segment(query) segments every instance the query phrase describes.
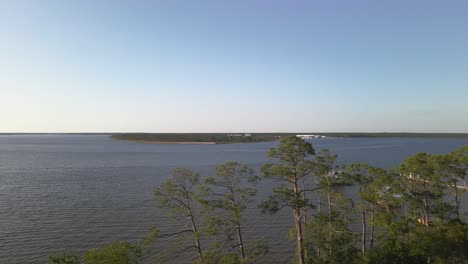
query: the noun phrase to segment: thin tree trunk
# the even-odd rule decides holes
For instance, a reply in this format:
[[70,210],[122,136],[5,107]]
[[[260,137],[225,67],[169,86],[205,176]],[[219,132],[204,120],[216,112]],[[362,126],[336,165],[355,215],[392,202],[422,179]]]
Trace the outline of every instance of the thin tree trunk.
[[240,252],[241,260],[245,260],[246,259],[244,249],[244,245],[241,231],[241,227],[239,223],[237,223],[237,233],[239,244],[239,248]]
[[194,221],[193,217],[191,221],[192,223],[192,231],[194,236],[195,242],[195,243],[199,257],[199,259],[202,263],[203,262],[203,258],[201,246],[200,239],[198,238],[198,234],[196,226],[194,222]]
[[199,237],[193,213],[192,212],[191,204],[189,200],[187,198],[188,209],[188,213],[191,221],[192,231],[194,237],[195,243],[199,257],[200,262],[203,262],[203,254]]
[[[320,222],[321,216],[321,206],[322,202],[321,201],[322,199],[320,194],[319,196],[318,211],[317,216],[318,214],[318,218],[317,218],[319,229],[321,225],[320,223],[321,221]],[[317,245],[317,256],[319,260],[321,256],[321,252],[320,245]]]
[[321,195],[319,195],[319,199],[317,211],[319,216],[321,212],[321,206],[322,204],[321,199],[322,201]]
[[420,218],[419,222],[422,224],[425,224],[425,215],[424,208],[420,208],[419,211],[419,220]]
[[362,229],[361,240],[361,248],[362,254],[365,254],[366,250],[366,238],[367,234],[366,219],[366,214],[364,206],[362,200],[361,201],[361,225]]
[[454,183],[455,199],[455,207],[457,219],[460,219],[460,214],[459,209],[460,205],[458,195],[457,181],[455,179]]
[[[332,200],[330,191],[330,187],[328,186],[327,198],[328,200],[328,217],[329,235],[329,240],[331,243],[332,239]],[[331,255],[333,251],[331,246],[330,245],[329,251],[329,255]]]
[[[297,254],[299,262],[299,264],[305,264],[305,258],[303,244],[303,237],[302,222],[301,209],[296,207],[293,211],[294,218],[295,222],[297,246]],[[299,195],[298,186],[296,177],[294,177],[293,188],[294,194],[295,194],[297,198]]]
[[237,232],[239,248],[241,260],[245,260],[246,259],[245,254],[245,250],[242,236],[240,220],[238,209],[238,205],[236,201],[235,195],[233,187],[231,188],[230,189],[232,206],[236,211],[236,217],[235,221],[236,227],[236,232]]
[[[303,228],[303,238],[304,236],[307,240],[307,233],[306,235],[307,229],[307,208],[303,208],[302,212]],[[305,177],[302,177],[302,184],[301,188],[302,194],[302,198],[305,202],[306,198],[305,185]],[[306,259],[308,258],[307,253],[307,251],[304,251],[305,260]]]
[[429,211],[428,200],[426,188],[424,190],[424,221],[426,225],[426,231],[429,231]]
[[371,250],[373,248],[374,240],[375,221],[375,208],[373,208],[371,212],[371,219],[370,236],[370,246]]
[[444,220],[444,213],[443,202],[443,198],[442,196],[440,200],[439,219],[441,224],[443,224]]
[[[409,227],[409,219],[408,210],[407,203],[408,202],[404,201],[405,218],[406,226],[407,230]],[[405,235],[406,240],[404,241],[408,242],[409,238],[409,234],[410,233],[406,232],[406,237]]]
[[[304,191],[305,189],[305,177],[303,177],[302,180],[302,184],[301,188],[302,194],[302,198],[305,202],[306,198],[306,192]],[[305,229],[305,227],[307,223],[307,208],[304,208],[303,211],[303,221],[304,227]],[[305,234],[306,229],[305,231],[304,229],[304,233]]]

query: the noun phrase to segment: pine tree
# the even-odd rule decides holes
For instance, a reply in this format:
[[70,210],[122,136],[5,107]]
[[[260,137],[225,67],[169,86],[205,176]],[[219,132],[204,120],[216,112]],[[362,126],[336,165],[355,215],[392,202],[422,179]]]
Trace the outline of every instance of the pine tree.
[[194,241],[194,246],[197,252],[200,263],[203,262],[203,252],[200,240],[200,234],[197,220],[196,219],[196,192],[199,181],[199,174],[195,173],[190,170],[181,168],[177,168],[172,173],[172,177],[159,185],[154,192],[155,199],[158,203],[158,207],[170,209],[173,215],[180,216],[186,219],[189,226],[189,229],[182,231],[187,231],[191,233]]
[[293,217],[295,225],[294,231],[296,240],[296,253],[299,264],[304,264],[306,259],[305,254],[305,250],[303,228],[304,209],[312,207],[308,199],[304,199],[303,192],[309,191],[301,187],[302,179],[305,177],[310,176],[314,168],[314,161],[308,158],[315,154],[314,149],[311,144],[295,136],[282,137],[278,146],[269,150],[268,156],[276,162],[265,164],[262,168],[265,177],[274,179],[282,183],[281,185],[274,188],[272,196],[260,205],[263,211],[268,211],[274,213],[285,207],[290,207],[293,212]]
[[243,218],[243,214],[248,205],[252,202],[252,198],[256,195],[256,189],[249,182],[253,175],[253,171],[246,166],[234,161],[230,161],[220,165],[216,169],[216,176],[205,178],[205,183],[202,189],[205,196],[201,201],[211,214],[216,214],[219,223],[225,228],[225,232],[228,236],[229,240],[233,240],[231,235],[235,234],[237,242],[233,247],[239,247],[239,259],[245,263],[248,257],[245,243],[242,232]]

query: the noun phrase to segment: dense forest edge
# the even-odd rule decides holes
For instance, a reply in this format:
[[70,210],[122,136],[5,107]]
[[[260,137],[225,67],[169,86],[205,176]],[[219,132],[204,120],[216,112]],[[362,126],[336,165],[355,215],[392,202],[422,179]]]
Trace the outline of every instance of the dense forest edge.
[[[60,252],[49,257],[51,264],[135,264],[142,263],[142,256],[154,256],[161,261],[155,263],[172,263],[174,258],[152,247],[159,237],[177,236],[181,242],[180,250],[193,255],[190,259],[179,260],[185,263],[208,264],[237,264],[256,263],[270,253],[267,239],[259,239],[265,234],[258,234],[254,237],[246,237],[242,231],[247,219],[244,213],[247,208],[257,208],[267,217],[283,210],[289,211],[292,225],[286,237],[295,243],[295,253],[288,263],[311,264],[336,264],[340,263],[361,264],[421,264],[464,263],[468,262],[468,237],[467,212],[463,211],[462,198],[468,189],[465,182],[468,171],[468,145],[446,154],[418,153],[407,158],[394,169],[388,170],[364,164],[336,165],[337,156],[327,149],[316,152],[312,144],[296,136],[283,136],[276,147],[270,149],[267,154],[270,160],[257,171],[235,161],[230,161],[218,166],[214,174],[207,177],[186,168],[175,168],[167,179],[154,189],[155,203],[172,217],[184,222],[186,227],[172,234],[155,228],[139,241],[126,242],[118,241],[103,247],[88,250],[82,256]],[[258,185],[268,180],[275,180],[278,184],[271,189],[269,198],[253,205]],[[343,185],[353,186],[354,194],[341,192]],[[359,224],[360,230],[350,230],[351,224]],[[312,202],[311,194],[319,196],[318,202]]]
[[188,142],[193,143],[212,143],[216,144],[239,143],[249,143],[273,141],[278,139],[279,137],[275,135],[239,133],[160,133],[156,134],[150,133],[130,133],[126,134],[114,134],[111,136],[113,139],[134,141],[141,142],[152,143],[150,142],[162,143],[166,142],[171,143],[184,143]]
[[236,143],[250,143],[274,141],[284,136],[299,135],[308,135],[312,137],[325,138],[410,138],[468,138],[468,134],[462,133],[118,133],[110,135],[113,139],[152,143],[182,143],[186,142],[197,143],[208,143],[208,142],[217,144]]

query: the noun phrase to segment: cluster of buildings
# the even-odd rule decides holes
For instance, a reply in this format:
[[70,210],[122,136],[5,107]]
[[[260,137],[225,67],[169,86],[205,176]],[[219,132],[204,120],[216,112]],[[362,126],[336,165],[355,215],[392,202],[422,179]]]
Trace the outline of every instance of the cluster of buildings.
[[253,135],[249,133],[239,133],[237,134],[227,134],[227,136],[232,137],[249,137]]
[[304,139],[313,139],[322,138],[326,138],[326,136],[318,135],[310,134],[312,135],[295,135],[298,137]]

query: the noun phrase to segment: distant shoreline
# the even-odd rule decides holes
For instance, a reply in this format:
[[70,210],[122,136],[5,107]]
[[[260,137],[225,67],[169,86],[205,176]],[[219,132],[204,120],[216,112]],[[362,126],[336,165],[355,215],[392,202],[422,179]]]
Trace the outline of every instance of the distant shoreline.
[[207,145],[218,144],[215,142],[191,142],[173,141],[155,141],[137,140],[125,140],[139,143],[150,144],[172,144],[191,145]]
[[[135,140],[165,142],[192,142],[196,143],[203,142],[230,143],[234,143],[234,141],[241,143],[269,141],[273,141],[282,136],[293,135],[301,135],[308,134],[319,135],[331,138],[468,138],[468,133],[418,133],[396,132],[311,132],[300,132],[294,133],[290,132],[278,133],[250,133],[251,137],[226,137],[227,135],[238,134],[244,134],[242,133],[123,133],[117,132],[95,133],[91,132],[63,133],[28,133],[16,132],[0,133],[0,136],[29,135],[84,135],[97,135],[110,136],[115,139]],[[218,142],[214,139],[228,140],[224,142]]]
[[146,143],[165,144],[222,144],[245,143],[254,143],[272,141],[279,139],[279,136],[267,135],[263,135],[248,133],[189,133],[183,133],[179,134],[175,133],[162,133],[158,134],[154,133],[124,133],[120,134],[112,134],[111,139],[123,140]]

